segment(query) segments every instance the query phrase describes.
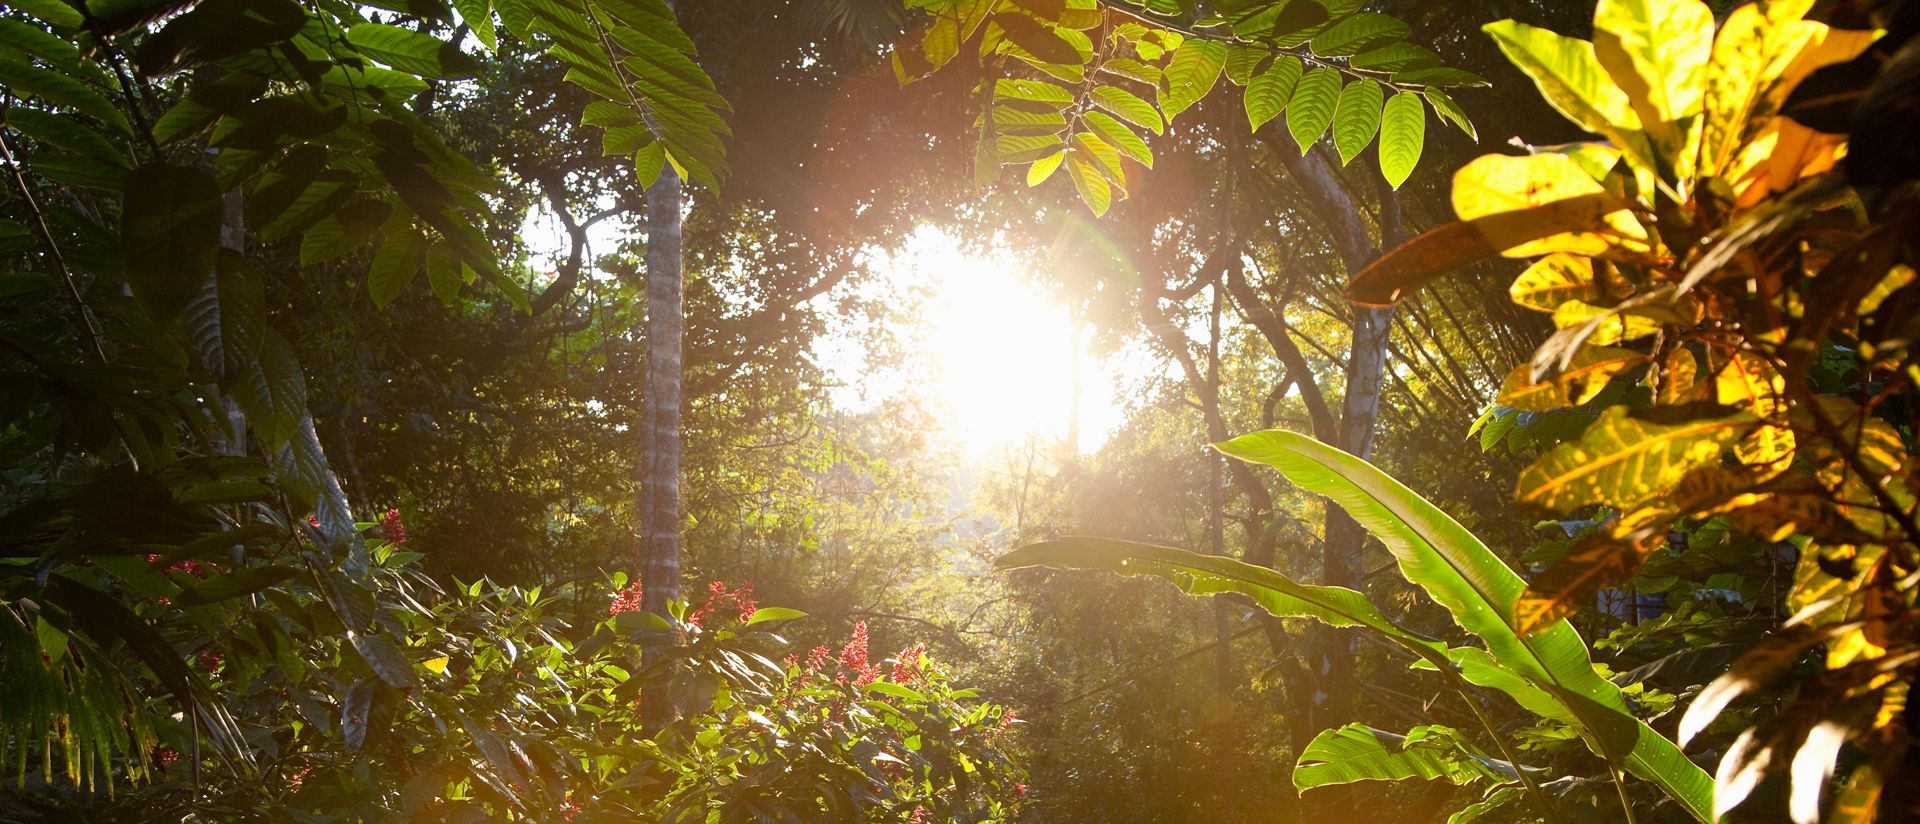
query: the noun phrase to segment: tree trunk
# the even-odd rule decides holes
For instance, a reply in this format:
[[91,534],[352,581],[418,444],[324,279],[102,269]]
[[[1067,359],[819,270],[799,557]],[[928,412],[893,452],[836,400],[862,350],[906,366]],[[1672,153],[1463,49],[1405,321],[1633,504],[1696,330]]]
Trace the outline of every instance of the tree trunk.
[[[1259,132],[1299,187],[1310,194],[1309,204],[1324,226],[1349,275],[1359,272],[1399,235],[1399,205],[1390,192],[1382,191],[1380,216],[1384,231],[1379,243],[1374,242],[1358,202],[1322,146],[1317,145],[1304,154],[1286,132],[1270,125]],[[1335,446],[1364,459],[1369,457],[1382,394],[1392,309],[1355,307],[1352,326],[1352,342],[1345,371],[1346,384]],[[1354,684],[1355,637],[1351,632],[1327,631],[1315,652],[1314,679],[1315,728],[1324,729],[1351,715]],[[1366,534],[1341,507],[1328,505],[1324,521],[1322,553],[1323,584],[1359,589],[1361,582],[1361,556]]]
[[[647,241],[645,255],[648,306],[647,319],[646,423],[642,429],[644,445],[643,476],[639,483],[641,536],[638,565],[644,590],[643,608],[650,613],[665,615],[669,601],[680,598],[682,545],[681,472],[684,447],[682,424],[683,322],[682,183],[669,165],[646,192]],[[649,729],[665,725],[673,716],[672,704],[664,691],[669,680],[659,672],[645,684],[642,721]],[[656,643],[643,651],[654,652],[660,648]]]

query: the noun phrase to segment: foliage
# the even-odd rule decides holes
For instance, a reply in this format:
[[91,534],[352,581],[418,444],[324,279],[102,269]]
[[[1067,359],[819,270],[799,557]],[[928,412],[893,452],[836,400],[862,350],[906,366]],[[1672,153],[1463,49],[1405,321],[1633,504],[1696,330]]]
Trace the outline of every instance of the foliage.
[[1845,820],[1869,820],[1910,745],[1903,716],[1914,667],[1915,484],[1911,470],[1914,363],[1910,346],[1917,219],[1912,152],[1913,21],[1893,4],[1864,4],[1826,23],[1804,19],[1812,4],[1785,0],[1740,6],[1717,29],[1707,6],[1692,0],[1599,3],[1591,43],[1505,21],[1487,29],[1563,115],[1606,141],[1540,149],[1525,157],[1486,156],[1466,166],[1454,179],[1458,221],[1412,242],[1357,277],[1350,289],[1362,301],[1388,301],[1452,266],[1478,256],[1540,257],[1513,285],[1514,302],[1550,313],[1559,331],[1509,377],[1501,402],[1524,410],[1584,404],[1611,378],[1645,387],[1602,408],[1580,436],[1543,454],[1518,480],[1519,503],[1564,518],[1607,506],[1604,523],[1531,583],[1512,605],[1519,630],[1534,633],[1590,602],[1598,589],[1624,583],[1673,537],[1709,521],[1769,542],[1789,541],[1800,559],[1787,602],[1793,617],[1696,699],[1680,729],[1683,741],[1701,731],[1737,696],[1784,680],[1804,651],[1825,647],[1825,665],[1778,714],[1743,732],[1721,761],[1716,815],[1742,802],[1773,765],[1792,764],[1792,817],[1811,822],[1844,743],[1863,751],[1827,814]]
[[1611,770],[1623,768],[1657,785],[1697,819],[1712,820],[1712,781],[1671,742],[1631,714],[1619,688],[1596,672],[1585,644],[1564,620],[1541,634],[1521,635],[1513,629],[1512,601],[1525,586],[1521,578],[1456,522],[1396,481],[1362,461],[1300,435],[1273,430],[1246,436],[1218,445],[1227,455],[1276,467],[1304,489],[1325,495],[1345,509],[1393,551],[1403,575],[1446,609],[1461,628],[1478,637],[1487,646],[1452,648],[1397,627],[1359,593],[1345,588],[1301,585],[1274,571],[1227,559],[1166,548],[1100,539],[1074,539],[1038,544],[1001,556],[1000,568],[1043,565],[1102,569],[1170,578],[1192,594],[1235,592],[1252,597],[1263,609],[1281,617],[1310,617],[1337,626],[1361,626],[1416,653],[1426,665],[1469,683],[1502,691],[1531,712],[1572,726]]
[[1406,41],[1408,25],[1388,15],[1361,10],[1358,2],[1255,0],[1209,6],[1175,0],[1031,2],[1023,0],[917,0],[908,4],[931,16],[917,45],[901,45],[893,54],[894,71],[903,85],[944,67],[975,39],[983,72],[974,92],[983,103],[975,165],[976,181],[992,181],[1002,165],[1027,166],[1026,183],[1035,187],[1064,167],[1078,195],[1097,216],[1136,187],[1142,169],[1153,167],[1153,151],[1137,129],[1161,135],[1175,117],[1205,99],[1222,77],[1245,88],[1243,99],[1248,124],[1255,131],[1285,111],[1289,133],[1304,153],[1330,131],[1343,163],[1349,163],[1378,138],[1379,170],[1396,189],[1408,178],[1421,155],[1428,107],[1472,135],[1472,125],[1445,89],[1486,84],[1478,75],[1444,65],[1433,51]]

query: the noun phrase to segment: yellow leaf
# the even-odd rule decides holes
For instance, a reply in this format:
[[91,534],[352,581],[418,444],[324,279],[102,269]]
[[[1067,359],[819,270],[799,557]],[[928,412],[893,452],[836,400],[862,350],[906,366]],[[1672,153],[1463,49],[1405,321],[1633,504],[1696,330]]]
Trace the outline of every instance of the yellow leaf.
[[1749,352],[1734,352],[1715,379],[1716,395],[1721,404],[1749,412],[1763,424],[1736,445],[1734,451],[1737,458],[1748,465],[1774,465],[1783,471],[1795,448],[1795,436],[1786,419],[1785,385],[1782,378],[1765,359]]
[[1531,364],[1519,364],[1507,377],[1499,395],[1500,402],[1521,411],[1544,411],[1583,404],[1599,394],[1613,376],[1646,360],[1645,356],[1632,350],[1603,347],[1585,347],[1576,353],[1568,367],[1546,380],[1536,383],[1531,381]]
[[1518,634],[1527,635],[1548,628],[1591,603],[1600,589],[1626,582],[1649,554],[1666,541],[1665,521],[1670,520],[1671,513],[1653,512],[1639,517],[1624,517],[1609,528],[1586,538],[1568,554],[1532,580],[1513,606],[1514,628]]
[[1666,424],[1632,417],[1625,406],[1610,407],[1574,441],[1560,444],[1522,472],[1517,485],[1517,502],[1563,514],[1599,503],[1627,509],[1668,493],[1692,469],[1717,463],[1724,448],[1751,429],[1756,421],[1744,414]]
[[450,662],[450,657],[442,656],[423,661],[423,665],[428,669],[436,674],[444,674]]
[[1515,244],[1504,244],[1494,236],[1494,244],[1506,257],[1527,257],[1561,251],[1593,256],[1639,259],[1649,256],[1648,234],[1623,201],[1609,197],[1598,181],[1567,155],[1552,152],[1521,156],[1488,155],[1475,159],[1455,174],[1452,198],[1458,218],[1469,221],[1503,213],[1519,212],[1565,201],[1573,212],[1564,223],[1588,227]]
[[1693,354],[1685,348],[1675,348],[1668,355],[1660,373],[1659,392],[1659,404],[1673,405],[1702,399],[1696,390],[1698,366]]
[[1766,92],[1790,65],[1814,33],[1817,25],[1801,20],[1813,0],[1766,0],[1734,9],[1716,36],[1706,78],[1706,90],[1703,102],[1704,118],[1697,172],[1702,177],[1719,175],[1749,134],[1749,122],[1753,115],[1772,116],[1771,108],[1763,105]]
[[1594,281],[1593,263],[1589,258],[1567,253],[1554,253],[1535,262],[1520,274],[1509,289],[1510,298],[1517,305],[1538,311],[1552,312],[1568,301],[1596,301],[1603,295]]
[[1638,164],[1651,167],[1652,159],[1640,120],[1624,91],[1616,85],[1596,58],[1593,43],[1506,19],[1483,27],[1513,64],[1532,78],[1545,99],[1565,117],[1589,132],[1607,137],[1634,157]]
[[1556,328],[1567,329],[1599,320],[1590,336],[1584,339],[1584,343],[1603,346],[1653,335],[1660,331],[1661,323],[1642,314],[1627,312],[1615,312],[1609,308],[1583,302],[1573,301],[1561,305],[1552,315]]
[[1699,125],[1695,117],[1700,112],[1707,64],[1712,52],[1714,24],[1712,12],[1701,0],[1600,0],[1595,12],[1593,45],[1596,58],[1626,95],[1671,180],[1691,179]]

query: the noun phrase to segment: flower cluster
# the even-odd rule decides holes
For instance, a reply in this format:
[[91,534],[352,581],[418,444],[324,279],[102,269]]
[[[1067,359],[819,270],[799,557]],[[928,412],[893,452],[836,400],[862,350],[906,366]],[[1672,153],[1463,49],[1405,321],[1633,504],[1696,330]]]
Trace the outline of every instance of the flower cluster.
[[[197,561],[189,559],[174,563],[167,567],[168,570],[185,572],[199,579],[205,579],[207,575],[206,568]],[[159,562],[162,556],[158,554],[147,554],[147,561],[151,564]]]
[[997,724],[993,730],[993,735],[998,735],[1005,732],[1008,729],[1017,721],[1017,712],[1011,708],[1007,708],[1003,713]]
[[917,643],[912,646],[902,650],[896,658],[894,666],[888,680],[896,683],[907,684],[919,679],[921,662],[926,650],[925,643]]
[[730,589],[724,581],[712,581],[708,587],[708,598],[688,617],[687,623],[699,628],[716,608],[731,606],[737,613],[737,620],[744,625],[759,607],[753,595],[753,584],[749,582],[742,582],[739,587]]
[[642,581],[636,579],[625,588],[616,593],[608,608],[609,615],[617,615],[626,612],[642,611],[643,591]]
[[383,519],[379,523],[379,530],[382,538],[390,544],[397,545],[407,543],[407,533],[399,512],[398,508],[390,508]]
[[849,642],[841,650],[840,661],[845,668],[854,674],[856,686],[863,686],[880,679],[881,669],[869,661],[868,652],[868,632],[866,623],[863,621],[856,624]]

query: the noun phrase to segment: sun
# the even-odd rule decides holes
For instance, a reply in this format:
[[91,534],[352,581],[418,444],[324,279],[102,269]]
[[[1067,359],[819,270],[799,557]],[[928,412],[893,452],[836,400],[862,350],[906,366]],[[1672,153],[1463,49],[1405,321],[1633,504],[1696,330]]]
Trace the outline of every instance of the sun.
[[1034,441],[1059,444],[1075,436],[1075,450],[1097,444],[1117,420],[1105,362],[1085,356],[1085,325],[1075,321],[1069,308],[1045,293],[1035,277],[1008,252],[969,253],[948,233],[924,229],[908,239],[895,263],[908,269],[909,280],[926,285],[913,337],[926,369],[920,390],[960,445],[976,453]]

